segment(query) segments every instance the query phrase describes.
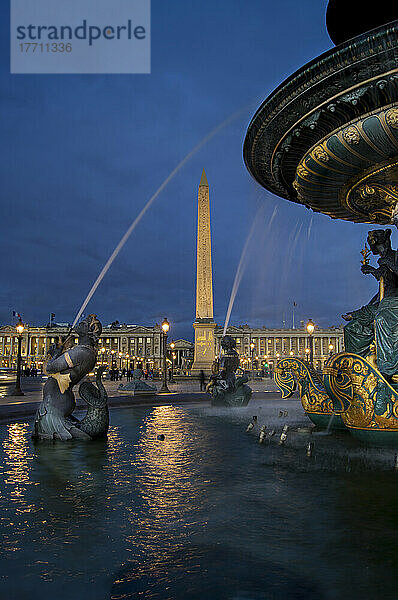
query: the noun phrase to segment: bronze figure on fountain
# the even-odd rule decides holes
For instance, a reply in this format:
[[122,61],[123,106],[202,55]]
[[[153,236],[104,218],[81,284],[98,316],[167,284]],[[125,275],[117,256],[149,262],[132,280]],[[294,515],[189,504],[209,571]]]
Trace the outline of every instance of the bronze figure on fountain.
[[398,252],[392,249],[390,240],[391,229],[369,231],[367,241],[372,254],[379,257],[378,261],[378,268],[371,266],[365,253],[361,269],[363,274],[371,274],[379,283],[379,291],[370,301],[367,305],[342,316],[348,322],[344,329],[345,351],[357,354],[365,358],[371,353],[371,347],[374,341],[377,351],[377,366],[386,379],[391,382],[392,376],[398,373]]
[[236,350],[236,342],[234,338],[226,334],[221,340],[222,354],[213,364],[213,373],[205,390],[212,395],[212,405],[219,406],[228,406],[233,407],[246,406],[249,402],[252,392],[251,388],[247,385],[248,377],[244,374],[236,378],[236,372],[239,368],[239,356]]
[[[49,376],[43,388],[43,399],[38,409],[34,424],[33,439],[60,440],[65,441],[73,439],[88,440],[100,437],[105,437],[108,429],[109,419],[106,391],[101,381],[102,370],[97,371],[96,386],[85,380],[79,387],[80,394],[89,407],[86,416],[80,421],[72,414],[76,406],[73,387],[87,376],[95,367],[97,356],[97,346],[102,330],[102,325],[95,315],[89,315],[86,319],[82,320],[74,329],[73,335],[68,337],[63,344],[59,343],[53,344],[49,351],[48,360],[45,366],[45,373]],[[75,334],[78,338],[78,343],[74,347],[73,342]]]

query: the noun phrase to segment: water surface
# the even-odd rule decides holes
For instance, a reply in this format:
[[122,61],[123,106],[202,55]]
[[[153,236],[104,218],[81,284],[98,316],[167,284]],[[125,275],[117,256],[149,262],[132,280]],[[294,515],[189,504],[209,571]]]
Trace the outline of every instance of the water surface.
[[[0,552],[0,598],[31,599],[33,594],[58,600],[147,599],[171,600],[209,598],[216,600],[311,599],[358,599],[396,598],[398,499],[398,472],[394,470],[393,451],[363,449],[343,433],[311,438],[316,443],[312,459],[305,456],[310,434],[290,433],[285,447],[277,445],[277,435],[263,445],[256,442],[260,425],[280,430],[285,422],[293,427],[309,425],[298,403],[264,401],[240,410],[164,406],[155,408],[113,409],[108,442],[32,444],[29,423],[16,423],[0,427]],[[252,434],[244,433],[253,413],[258,415],[258,425]],[[278,418],[280,407],[290,410],[288,417]],[[163,432],[165,441],[156,439]]]

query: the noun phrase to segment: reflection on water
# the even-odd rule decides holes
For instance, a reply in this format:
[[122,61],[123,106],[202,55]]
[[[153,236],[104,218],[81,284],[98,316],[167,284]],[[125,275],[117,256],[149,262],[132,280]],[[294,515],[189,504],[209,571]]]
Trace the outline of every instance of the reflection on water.
[[7,459],[9,470],[4,472],[4,477],[5,484],[9,486],[10,496],[11,499],[20,498],[26,486],[29,482],[29,447],[27,437],[27,433],[29,429],[29,425],[25,423],[14,423],[6,426],[8,436],[3,441],[2,446]]
[[[393,453],[388,450],[365,450],[343,433],[315,438],[314,456],[307,459],[305,450],[310,436],[290,433],[285,447],[278,446],[276,438],[260,447],[255,436],[244,433],[253,413],[258,415],[259,424],[280,430],[284,423],[278,418],[280,403],[268,401],[265,405],[236,410],[165,407],[112,410],[112,424],[108,440],[89,443],[32,443],[28,423],[15,423],[0,428],[0,598],[28,598],[33,590],[44,598],[55,597],[59,600],[96,600],[144,598],[170,600],[209,598],[258,600],[345,599],[348,587],[353,600],[368,598],[395,598],[395,575],[398,562],[398,546],[395,533],[398,521],[398,488]],[[307,425],[302,409],[292,402],[287,420],[290,427]],[[164,442],[156,438],[164,433]]]

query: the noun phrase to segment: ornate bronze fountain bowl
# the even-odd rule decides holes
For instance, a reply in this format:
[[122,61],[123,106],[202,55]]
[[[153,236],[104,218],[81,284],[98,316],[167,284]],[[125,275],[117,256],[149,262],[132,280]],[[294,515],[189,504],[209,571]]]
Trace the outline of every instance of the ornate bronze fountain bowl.
[[350,40],[318,57],[300,69],[284,82],[263,102],[250,123],[244,144],[244,159],[249,172],[263,187],[277,195],[333,217],[355,222],[387,224],[391,222],[393,210],[398,199],[398,21],[394,21]]

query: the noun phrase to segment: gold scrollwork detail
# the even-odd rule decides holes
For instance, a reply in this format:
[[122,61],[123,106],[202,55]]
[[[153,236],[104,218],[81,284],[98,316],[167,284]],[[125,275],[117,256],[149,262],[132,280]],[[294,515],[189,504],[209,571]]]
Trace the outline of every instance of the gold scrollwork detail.
[[307,177],[309,175],[309,171],[302,165],[300,163],[297,167],[297,175],[303,178]]
[[366,184],[359,188],[358,187],[358,192],[361,197],[361,198],[365,199],[369,197],[369,196],[373,196],[375,193],[375,188],[370,186]]
[[300,200],[304,200],[304,197],[302,193],[302,189],[299,183],[295,180],[292,185],[294,186],[292,187],[296,190],[297,196],[297,198]]
[[343,137],[346,142],[351,145],[356,144],[358,144],[361,138],[358,128],[354,125],[352,125],[348,127],[343,131]]
[[387,123],[391,128],[398,129],[398,108],[391,108],[386,112],[385,117]]
[[378,370],[374,368],[370,362],[357,355],[344,353],[340,355],[336,355],[328,369],[327,375],[328,379],[327,384],[334,396],[344,408],[341,412],[343,422],[349,427],[372,430],[379,430],[386,429],[398,431],[398,396],[396,390],[386,381]]
[[311,152],[313,158],[319,161],[323,162],[327,162],[329,159],[329,155],[321,145],[320,145],[316,147],[315,148],[312,153]]

